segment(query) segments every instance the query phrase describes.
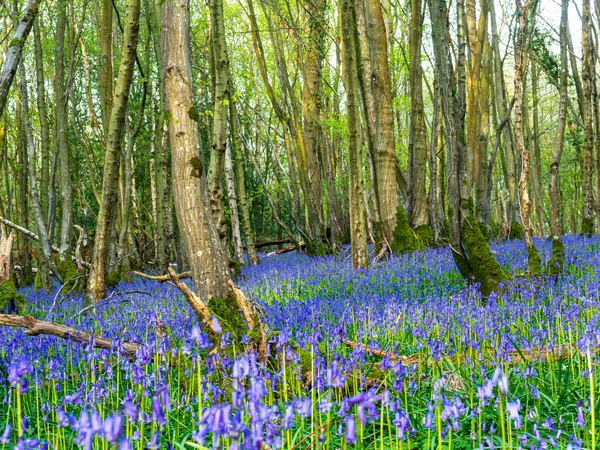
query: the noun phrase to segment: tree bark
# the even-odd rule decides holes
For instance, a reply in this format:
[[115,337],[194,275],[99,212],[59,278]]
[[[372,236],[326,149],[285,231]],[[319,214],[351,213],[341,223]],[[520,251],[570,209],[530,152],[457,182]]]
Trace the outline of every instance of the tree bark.
[[68,100],[66,92],[65,67],[64,62],[65,54],[64,50],[66,23],[66,0],[57,0],[57,13],[55,43],[55,72],[54,76],[55,110],[55,145],[58,149],[59,169],[59,178],[61,205],[61,226],[60,240],[61,258],[70,258],[70,241],[73,224],[72,194],[70,150],[68,134],[68,115],[67,108]]
[[189,1],[165,0],[162,6],[162,18],[163,74],[165,81],[165,108],[167,112],[170,142],[172,151],[172,163],[173,185],[176,213],[192,275],[195,293],[206,303],[213,296],[226,298],[230,291],[230,287],[227,282],[229,275],[227,255],[222,247],[220,237],[212,220],[213,216],[208,208],[206,186],[206,176],[197,163],[201,161],[200,157],[196,115],[189,113],[194,110],[190,50],[190,16]]
[[583,0],[582,7],[582,48],[583,58],[581,75],[583,88],[583,162],[582,170],[583,176],[583,212],[581,230],[581,234],[593,234],[595,229],[594,224],[593,172],[593,150],[595,141],[593,123],[593,104],[592,100],[593,86],[595,74],[595,59],[593,53],[593,47],[591,29],[591,23],[590,0]]
[[41,0],[31,0],[28,4],[20,21],[15,28],[15,32],[9,44],[0,75],[0,116],[2,116],[7,100],[10,87],[17,71],[18,65],[21,59],[21,54],[38,12],[38,7]]
[[529,0],[527,0],[524,6],[521,0],[515,0],[519,22],[515,46],[515,77],[514,81],[515,103],[515,132],[517,143],[521,157],[521,175],[519,183],[519,189],[521,216],[521,220],[523,227],[523,237],[527,250],[529,270],[531,274],[538,275],[541,273],[541,262],[539,254],[532,240],[532,230],[530,217],[531,205],[528,188],[530,172],[530,156],[529,151],[525,144],[523,132],[522,81],[525,69],[523,62],[523,53],[525,32],[527,25],[527,15],[529,12]]
[[427,139],[425,121],[425,115],[423,101],[423,96],[421,58],[421,49],[423,21],[422,16],[422,0],[411,0],[411,10],[409,40],[410,56],[409,79],[410,87],[411,109],[410,134],[408,148],[408,176],[409,180],[408,199],[408,215],[410,225],[416,229],[420,227],[429,225],[429,208],[426,189],[427,169],[426,163],[428,159]]
[[358,131],[359,121],[357,95],[358,87],[356,35],[356,20],[354,0],[342,0],[342,39],[344,50],[343,68],[348,116],[348,145],[350,178],[349,182],[351,236],[351,247],[352,263],[355,268],[368,266],[368,254],[366,228],[363,197],[361,144]]
[[107,136],[109,128],[110,115],[112,111],[113,101],[113,87],[114,79],[113,56],[113,0],[102,0],[100,32],[99,39],[100,43],[99,80],[102,120],[104,135]]
[[140,0],[126,0],[125,24],[119,70],[114,92],[113,104],[107,136],[107,144],[105,156],[103,182],[100,207],[97,220],[92,265],[88,279],[88,294],[97,302],[106,296],[106,278],[108,274],[109,262],[109,252],[111,237],[114,228],[118,195],[118,185],[119,169],[123,144],[125,118],[135,62],[139,28]]
[[564,144],[564,140],[567,117],[568,87],[569,79],[567,40],[568,28],[568,14],[569,0],[562,0],[561,5],[561,11],[560,34],[559,40],[560,44],[560,101],[559,112],[555,142],[555,146],[550,165],[549,178],[550,218],[550,224],[552,243],[552,257],[548,264],[548,273],[557,273],[561,272],[564,264],[564,245],[562,241],[562,228],[560,218],[559,170]]
[[251,266],[259,263],[259,259],[256,250],[254,236],[251,223],[249,202],[246,190],[243,162],[243,157],[239,134],[239,120],[237,106],[237,101],[233,82],[230,76],[230,96],[229,100],[230,116],[230,138],[233,162],[233,167],[239,202],[239,208],[241,216],[241,223],[248,256],[248,261]]
[[[214,76],[213,119],[210,158],[207,177],[207,183],[210,205],[214,223],[226,251],[228,246],[227,227],[225,217],[223,197],[224,197],[223,188],[224,168],[227,139],[228,108],[227,104],[229,100],[229,61],[225,36],[222,0],[210,0],[210,13],[212,37],[212,53],[214,64],[213,70]],[[196,109],[190,111],[191,115]]]

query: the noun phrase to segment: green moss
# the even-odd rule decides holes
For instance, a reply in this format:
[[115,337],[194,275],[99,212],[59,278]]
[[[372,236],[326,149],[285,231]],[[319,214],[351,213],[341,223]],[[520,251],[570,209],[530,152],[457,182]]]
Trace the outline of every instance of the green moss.
[[490,240],[490,235],[488,226],[484,223],[482,222],[478,222],[479,229],[483,237],[488,241]]
[[522,239],[523,237],[523,230],[521,224],[517,222],[512,222],[510,231],[509,235],[509,239]]
[[170,110],[165,112],[165,120],[167,125],[172,121],[173,117],[173,115],[171,111]]
[[199,121],[199,115],[195,106],[193,106],[188,110],[188,114],[189,118],[197,122]]
[[552,238],[552,256],[546,267],[546,273],[549,275],[555,275],[559,274],[562,270],[564,263],[564,254],[565,252],[564,245],[560,236]]
[[396,226],[393,233],[393,239],[391,245],[391,249],[394,254],[412,253],[418,249],[418,243],[414,234],[409,225],[406,214],[402,205],[398,205],[396,213]]
[[535,275],[541,275],[541,259],[539,253],[537,249],[534,245],[528,245],[526,249],[528,258],[528,265],[530,274]]
[[37,291],[41,289],[43,289],[43,285],[42,281],[41,270],[38,270],[35,277],[34,282],[34,290]]
[[23,39],[21,38],[13,38],[10,42],[8,48],[9,46],[9,48],[14,46],[21,45],[23,41]]
[[416,227],[414,231],[417,236],[419,248],[424,249],[432,246],[435,244],[434,239],[434,233],[433,228],[429,225],[421,225]]
[[493,238],[498,237],[500,234],[500,227],[493,221],[492,220],[490,224],[491,232],[491,236],[489,237]]
[[332,252],[331,246],[327,243],[322,241],[315,240],[311,240],[306,243],[305,251],[307,255],[314,257],[320,257],[328,255]]
[[108,288],[112,288],[116,287],[119,282],[121,278],[120,276],[121,275],[116,272],[110,272],[106,279],[106,285]]
[[582,235],[593,235],[594,233],[594,222],[593,218],[591,218],[583,217],[582,221],[581,232]]
[[8,280],[0,283],[0,311],[4,311],[6,307],[10,306],[15,308],[17,312],[22,311],[24,306],[25,300],[24,296],[16,291],[16,288],[12,280]]
[[[463,245],[467,255],[472,272],[474,280],[480,283],[482,296],[487,297],[492,292],[498,290],[498,285],[506,276],[501,267],[494,257],[492,253],[487,240],[481,233],[481,231],[474,219],[472,202],[463,206],[465,213],[461,228]],[[471,222],[467,219],[472,218]]]
[[211,297],[208,303],[208,307],[220,323],[223,332],[229,332],[233,340],[237,341],[241,340],[242,335],[247,333],[248,329],[245,321],[234,297],[233,294],[229,294],[225,300],[218,297]]
[[62,291],[66,293],[73,291],[81,292],[83,289],[85,284],[82,278],[79,278],[82,274],[75,263],[71,261],[63,260],[56,258],[55,262],[57,270],[61,276],[63,283],[66,283]]
[[231,271],[236,279],[238,277],[241,275],[241,271],[243,266],[243,262],[236,260],[238,259],[230,259],[229,264]]

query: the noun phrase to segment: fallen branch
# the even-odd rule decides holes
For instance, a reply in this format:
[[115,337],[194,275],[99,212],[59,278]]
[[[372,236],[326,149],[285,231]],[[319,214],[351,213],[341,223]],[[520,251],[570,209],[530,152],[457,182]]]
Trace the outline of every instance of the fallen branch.
[[[509,365],[515,365],[521,362],[526,361],[538,360],[542,358],[554,361],[562,359],[575,353],[584,354],[578,348],[571,344],[554,346],[551,350],[546,346],[538,346],[527,349],[519,350],[514,350],[508,353],[510,360],[504,362]],[[387,357],[392,362],[397,361],[401,362],[404,366],[411,366],[420,362],[418,355],[407,356],[399,355],[381,350],[374,349],[365,344],[355,342],[347,339],[341,341],[352,349],[359,347],[375,356],[383,358]],[[450,362],[454,364],[465,362],[468,356],[472,357],[476,355],[461,354],[461,355],[442,356],[438,362]],[[479,354],[486,353],[492,356],[497,351],[491,348],[485,348],[478,351]],[[427,366],[432,364],[428,357]]]
[[256,347],[257,355],[257,359],[260,361],[265,361],[267,357],[267,339],[258,314],[254,312],[246,297],[242,291],[234,284],[232,280],[227,281],[232,289],[233,295],[237,302],[240,310],[242,313],[250,331],[257,329],[259,336],[259,341]]
[[[137,271],[132,272],[138,276],[151,280],[161,282],[171,281],[172,279],[171,275],[167,274],[168,275],[150,275]],[[187,271],[176,275],[179,280],[184,279],[191,278],[191,271]]]
[[[24,328],[26,329],[25,334],[30,336],[49,335],[65,339],[84,344],[91,342],[94,348],[113,349],[113,340],[100,336],[85,332],[63,325],[51,322],[40,320],[28,315],[23,316],[7,314],[0,314],[0,325],[5,326]],[[129,356],[133,356],[140,347],[140,344],[126,342],[121,345]]]
[[186,284],[181,282],[178,274],[170,267],[167,268],[170,278],[173,283],[182,293],[187,301],[195,312],[200,323],[204,325],[211,330],[214,335],[218,335],[212,322],[213,315],[206,305],[194,292],[190,290]]
[[[0,222],[13,229],[36,241],[40,242],[40,237],[36,234],[31,231],[8,220],[0,216]],[[91,264],[84,261],[80,261],[81,265],[87,269],[91,269]],[[61,253],[60,249],[52,244],[51,248],[52,252],[59,254]],[[75,255],[71,259],[76,260]]]

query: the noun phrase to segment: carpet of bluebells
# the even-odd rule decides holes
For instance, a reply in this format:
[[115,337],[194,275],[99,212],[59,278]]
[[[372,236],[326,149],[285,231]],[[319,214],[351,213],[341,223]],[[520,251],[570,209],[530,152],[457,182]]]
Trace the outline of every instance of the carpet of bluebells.
[[[600,369],[600,237],[565,237],[566,253],[565,270],[559,277],[526,278],[527,262],[522,242],[510,241],[493,244],[493,252],[513,278],[483,304],[477,289],[460,279],[447,247],[390,259],[365,270],[352,270],[347,253],[315,259],[297,253],[262,257],[262,265],[245,268],[237,284],[262,307],[270,331],[269,362],[258,364],[254,354],[234,349],[226,333],[222,335],[219,351],[215,353],[181,294],[169,285],[143,280],[120,284],[109,299],[86,311],[84,297],[27,291],[28,314],[116,339],[113,350],[101,350],[49,336],[28,337],[20,329],[0,328],[0,449],[287,449],[600,449]],[[144,344],[133,358],[127,358],[118,347],[122,340]],[[545,262],[550,258],[550,242],[535,241]]]

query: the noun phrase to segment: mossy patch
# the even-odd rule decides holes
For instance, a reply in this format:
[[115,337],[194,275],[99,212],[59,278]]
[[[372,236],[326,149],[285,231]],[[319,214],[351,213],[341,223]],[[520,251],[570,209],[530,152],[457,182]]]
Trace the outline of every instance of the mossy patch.
[[240,310],[237,306],[237,303],[232,293],[225,300],[218,297],[211,297],[208,302],[208,307],[215,317],[217,318],[224,333],[226,332],[230,333],[232,339],[236,341],[240,341],[244,334],[248,334],[248,328]]
[[521,224],[517,222],[512,222],[509,235],[509,239],[522,239],[523,237],[523,230]]
[[581,235],[593,235],[594,233],[594,222],[593,218],[591,218],[583,217],[582,221],[581,230]]
[[63,260],[56,258],[55,262],[57,270],[59,273],[65,285],[62,290],[64,294],[73,291],[80,292],[84,289],[85,284],[82,278],[78,278],[84,274],[80,271],[75,263],[71,261]]
[[535,275],[541,275],[541,258],[539,253],[537,249],[534,245],[528,245],[526,248],[528,259],[528,266],[530,274]]
[[22,310],[24,306],[25,300],[24,295],[17,293],[15,285],[12,280],[8,280],[0,283],[0,311],[15,312],[23,311]]
[[20,287],[25,287],[34,284],[35,280],[35,276],[32,271],[31,273],[30,270],[28,273],[19,280]]
[[547,275],[556,275],[560,273],[564,265],[564,255],[565,251],[561,236],[557,236],[552,238],[552,256],[547,265],[546,270]]
[[320,257],[325,256],[332,253],[332,247],[327,243],[322,241],[316,240],[311,240],[306,243],[306,251],[305,249],[306,254],[312,257]]
[[393,239],[391,243],[391,249],[394,254],[412,253],[418,249],[418,243],[414,233],[409,225],[407,216],[402,205],[398,205],[396,213],[396,225],[393,234]]
[[[481,233],[480,228],[474,220],[472,203],[467,203],[463,208],[465,211],[465,217],[462,222],[462,239],[463,243],[475,281],[480,283],[481,287],[481,292],[484,297],[488,297],[490,293],[497,290],[500,282],[507,276],[504,272],[492,253],[487,240]],[[467,219],[472,217],[473,225]]]
[[483,222],[478,222],[479,229],[483,237],[488,241],[490,240],[490,231],[487,225]]
[[434,233],[433,228],[429,225],[421,225],[413,229],[416,235],[418,240],[418,244],[420,249],[424,249],[435,245]]

